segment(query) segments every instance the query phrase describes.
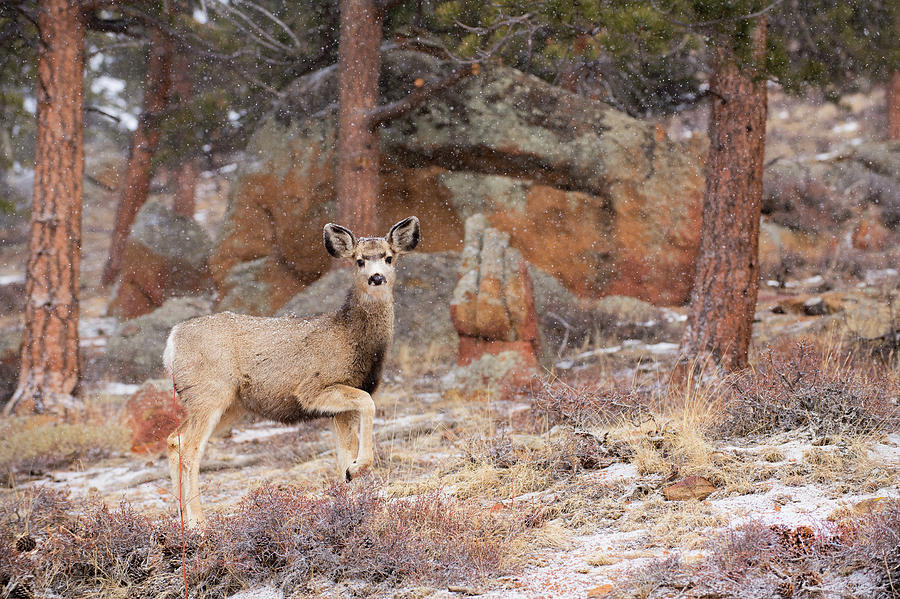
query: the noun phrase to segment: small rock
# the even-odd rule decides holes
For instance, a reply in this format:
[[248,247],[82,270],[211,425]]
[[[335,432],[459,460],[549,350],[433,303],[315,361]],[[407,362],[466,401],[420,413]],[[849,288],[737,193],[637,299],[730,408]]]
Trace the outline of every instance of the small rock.
[[703,477],[695,476],[690,476],[678,482],[663,489],[663,494],[666,500],[673,501],[683,501],[692,499],[703,500],[716,491],[716,487],[709,481]]
[[804,313],[809,316],[820,316],[828,313],[828,307],[824,300],[820,297],[816,296],[807,300],[802,304]]
[[146,381],[125,404],[125,422],[131,432],[131,451],[138,453],[153,453],[163,451],[166,447],[166,439],[175,429],[183,415],[181,404],[174,399],[170,381],[165,379]]
[[614,588],[613,585],[607,583],[593,588],[588,591],[587,597],[592,599],[597,598],[605,597],[611,594]]

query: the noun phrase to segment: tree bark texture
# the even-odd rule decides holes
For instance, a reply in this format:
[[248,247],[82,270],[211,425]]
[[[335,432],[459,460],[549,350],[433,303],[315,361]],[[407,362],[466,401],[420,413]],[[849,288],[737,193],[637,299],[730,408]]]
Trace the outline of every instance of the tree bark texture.
[[[196,183],[200,168],[196,157],[189,156],[176,168],[175,177],[175,188],[173,204],[173,210],[178,214],[193,219],[195,211],[195,203]],[[173,60],[172,69],[172,105],[185,104],[190,100],[193,94],[193,80],[189,61],[186,53],[179,51]]]
[[370,116],[379,101],[378,81],[380,70],[380,45],[382,37],[382,15],[374,0],[341,0],[340,7],[338,153],[338,160],[336,181],[339,223],[349,228],[358,236],[371,236],[385,233],[375,231],[377,198],[379,191],[379,141]]
[[117,207],[113,232],[108,256],[101,279],[103,286],[114,282],[120,271],[123,250],[137,213],[148,197],[152,175],[152,161],[158,147],[161,134],[153,119],[167,108],[171,79],[172,44],[169,37],[158,29],[154,29],[150,41],[142,110],[137,127],[133,135],[131,151],[121,196]]
[[887,104],[888,140],[896,140],[900,139],[900,71],[894,71],[891,79],[888,83]]
[[[700,249],[686,328],[682,341],[682,351],[686,356],[711,357],[723,368],[734,370],[746,366],[759,282],[758,248],[767,104],[766,81],[749,66],[740,66],[730,47],[716,47],[713,77],[710,84],[712,106],[708,128],[710,146],[707,163],[707,185],[704,198]],[[766,22],[761,19],[754,30],[752,55],[755,61],[765,60]]]
[[78,297],[81,242],[82,183],[84,167],[83,134],[83,81],[85,24],[78,0],[42,0],[39,5],[38,24],[40,39],[38,63],[38,103],[34,186],[26,281],[25,331],[23,338],[18,386],[3,413],[65,413],[79,406],[75,398],[80,381],[79,338],[78,331],[79,309]]

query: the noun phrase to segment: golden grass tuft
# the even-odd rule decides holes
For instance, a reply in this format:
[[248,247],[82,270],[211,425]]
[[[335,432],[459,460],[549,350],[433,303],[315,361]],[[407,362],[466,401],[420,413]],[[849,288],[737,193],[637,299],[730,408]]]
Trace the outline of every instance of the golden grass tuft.
[[113,453],[127,451],[131,442],[128,431],[119,421],[105,422],[94,416],[87,416],[73,422],[60,422],[52,417],[39,415],[12,417],[0,420],[0,436],[4,441],[0,446],[0,471],[10,476],[20,472],[26,473],[51,468],[61,468],[83,460],[95,460]]

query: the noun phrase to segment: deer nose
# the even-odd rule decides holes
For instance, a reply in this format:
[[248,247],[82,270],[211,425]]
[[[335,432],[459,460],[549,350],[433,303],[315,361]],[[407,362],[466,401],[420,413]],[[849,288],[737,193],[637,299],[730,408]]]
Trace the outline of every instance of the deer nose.
[[377,273],[370,276],[368,280],[368,284],[377,286],[386,282],[385,278],[381,273]]

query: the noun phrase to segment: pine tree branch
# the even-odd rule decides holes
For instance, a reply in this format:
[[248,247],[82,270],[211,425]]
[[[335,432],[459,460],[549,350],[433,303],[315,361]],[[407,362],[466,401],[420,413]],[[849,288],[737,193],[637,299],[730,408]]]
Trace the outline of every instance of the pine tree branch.
[[375,129],[380,125],[400,117],[406,114],[441,92],[451,87],[463,79],[472,75],[477,75],[479,71],[479,63],[458,68],[442,79],[431,83],[423,84],[404,98],[400,100],[378,107],[368,112],[367,116],[369,128]]

